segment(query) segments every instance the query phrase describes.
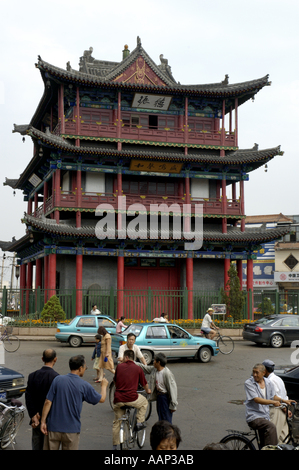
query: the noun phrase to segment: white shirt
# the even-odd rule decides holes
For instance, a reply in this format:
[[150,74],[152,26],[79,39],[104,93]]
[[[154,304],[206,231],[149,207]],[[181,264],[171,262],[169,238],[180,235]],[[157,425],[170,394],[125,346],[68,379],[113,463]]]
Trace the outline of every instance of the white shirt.
[[167,393],[167,390],[165,386],[164,379],[164,369],[160,371],[157,371],[156,374],[156,387],[157,391],[163,393]]
[[[134,344],[132,349],[134,353],[134,360],[135,362],[137,357],[139,359],[143,358],[143,356],[141,352],[139,347],[135,344]],[[129,349],[126,342],[126,344],[120,346],[118,355],[118,359],[121,359],[122,361],[124,354],[124,352]]]
[[202,322],[202,328],[210,328],[210,326],[212,322],[211,316],[207,313],[204,318]]
[[284,400],[287,400],[288,398],[286,389],[283,380],[279,377],[273,372],[267,378],[273,383],[276,395]]
[[96,314],[94,315],[99,314],[102,313],[97,309],[93,310],[93,308],[90,313],[92,314]]

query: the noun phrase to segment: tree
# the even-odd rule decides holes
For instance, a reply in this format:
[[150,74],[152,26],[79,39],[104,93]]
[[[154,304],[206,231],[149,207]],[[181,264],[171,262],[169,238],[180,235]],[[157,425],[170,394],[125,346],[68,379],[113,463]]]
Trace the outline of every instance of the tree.
[[236,268],[234,264],[231,264],[230,268],[228,272],[228,281],[225,287],[225,290],[221,289],[222,298],[222,302],[226,304],[227,308],[227,312],[233,317],[234,321],[242,319],[242,314],[245,302],[245,296],[244,292],[240,288],[240,282]]
[[269,315],[273,314],[275,310],[274,306],[273,306],[270,298],[265,297],[261,303],[258,306],[257,310],[265,315]]
[[53,295],[47,302],[44,306],[44,307],[41,313],[41,318],[45,320],[49,320],[54,321],[64,320],[66,317],[65,313],[61,306],[60,302],[57,296]]

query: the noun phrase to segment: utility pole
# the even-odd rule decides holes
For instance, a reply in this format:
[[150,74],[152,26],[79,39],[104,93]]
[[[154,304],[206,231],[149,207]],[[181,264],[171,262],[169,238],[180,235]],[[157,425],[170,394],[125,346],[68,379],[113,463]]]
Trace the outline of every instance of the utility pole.
[[0,290],[2,290],[3,286],[3,282],[4,268],[4,264],[6,257],[5,253],[4,252],[2,259],[1,277]]

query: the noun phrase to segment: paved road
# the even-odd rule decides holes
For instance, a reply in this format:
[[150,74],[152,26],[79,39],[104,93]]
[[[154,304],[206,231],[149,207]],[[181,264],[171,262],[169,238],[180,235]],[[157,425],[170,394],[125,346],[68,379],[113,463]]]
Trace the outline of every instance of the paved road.
[[[240,341],[235,343],[235,351],[229,356],[224,356],[220,354],[208,364],[202,364],[191,360],[169,361],[169,366],[176,378],[178,386],[179,402],[178,410],[174,415],[174,423],[180,427],[183,439],[180,450],[202,449],[206,444],[219,441],[226,433],[227,429],[247,430],[244,419],[245,411],[242,401],[244,400],[244,381],[250,376],[253,365],[267,358],[271,359],[275,362],[277,367],[284,367],[291,364],[290,358],[292,350],[286,347],[278,350],[256,346],[246,342]],[[6,353],[6,366],[23,373],[27,381],[28,374],[42,366],[41,357],[43,350],[49,347],[56,348],[58,358],[56,369],[60,374],[68,373],[68,361],[71,356],[79,353],[85,355],[89,368],[83,378],[89,382],[99,391],[100,386],[93,383],[94,374],[91,361],[92,347],[87,345],[77,350],[53,341],[23,341],[18,352],[11,354]],[[94,407],[85,403],[83,407],[80,449],[97,449],[110,450],[112,441],[112,425],[113,413],[107,400],[104,404],[99,404]],[[30,419],[26,416],[19,433],[15,449],[31,449],[31,429],[28,424]],[[150,450],[149,439],[149,434],[151,427],[157,420],[155,406],[148,424],[148,429],[145,450]],[[109,381],[113,377],[108,371],[106,375]]]

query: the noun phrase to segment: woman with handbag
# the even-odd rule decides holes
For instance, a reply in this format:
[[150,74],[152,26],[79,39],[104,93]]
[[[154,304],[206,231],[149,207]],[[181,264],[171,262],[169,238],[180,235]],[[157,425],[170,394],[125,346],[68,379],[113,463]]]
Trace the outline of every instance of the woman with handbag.
[[103,326],[98,327],[98,334],[102,335],[101,346],[101,354],[98,366],[100,371],[100,375],[98,380],[101,381],[104,375],[104,369],[109,370],[110,370],[112,374],[115,374],[114,364],[112,355],[111,346],[111,336]]

